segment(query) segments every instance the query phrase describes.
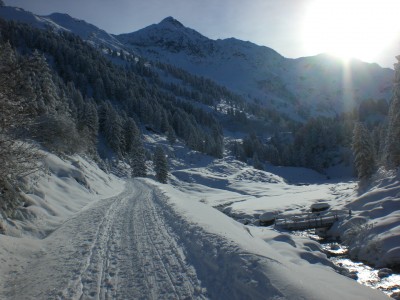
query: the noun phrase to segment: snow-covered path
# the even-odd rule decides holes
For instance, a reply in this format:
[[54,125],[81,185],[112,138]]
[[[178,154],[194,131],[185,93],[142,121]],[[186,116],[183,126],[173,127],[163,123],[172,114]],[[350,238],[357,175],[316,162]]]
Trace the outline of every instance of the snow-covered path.
[[341,299],[387,299],[383,293],[359,285],[354,281],[336,273],[328,266],[320,263],[327,259],[308,241],[302,246],[286,236],[269,229],[246,227],[206,204],[193,200],[170,185],[161,185],[146,179],[127,181],[125,191],[114,197],[93,202],[71,217],[43,240],[2,236],[0,251],[1,266],[0,299],[142,299]]
[[178,246],[174,236],[169,233],[159,208],[154,203],[155,193],[144,183],[137,181],[132,184],[127,184],[126,190],[118,196],[96,202],[66,222],[43,241],[41,247],[29,256],[34,259],[29,261],[11,276],[9,282],[5,283],[5,295],[0,298],[13,299],[188,299],[205,298],[194,268],[186,262],[182,249]]

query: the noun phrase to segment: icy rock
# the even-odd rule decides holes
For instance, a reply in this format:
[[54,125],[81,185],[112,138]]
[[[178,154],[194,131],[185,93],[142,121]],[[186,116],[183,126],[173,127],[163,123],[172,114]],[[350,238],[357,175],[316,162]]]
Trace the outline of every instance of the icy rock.
[[350,271],[347,269],[342,267],[339,269],[339,273],[349,278],[356,280],[358,279],[358,276],[356,271]]
[[349,272],[346,276],[352,279],[357,280],[358,278],[357,272],[356,271],[353,271]]
[[275,223],[276,214],[272,212],[264,212],[259,218],[260,224],[263,226],[269,226]]
[[340,249],[340,245],[338,244],[331,244],[330,247],[331,250],[339,250]]
[[327,210],[331,207],[330,206],[329,204],[324,202],[319,202],[321,203],[316,203],[312,204],[310,208],[311,210],[311,212],[319,212]]
[[391,275],[394,272],[391,269],[387,268],[383,268],[379,270],[378,273],[378,277],[381,278],[387,277]]
[[392,298],[398,300],[400,300],[400,292],[396,292],[392,294],[391,297]]

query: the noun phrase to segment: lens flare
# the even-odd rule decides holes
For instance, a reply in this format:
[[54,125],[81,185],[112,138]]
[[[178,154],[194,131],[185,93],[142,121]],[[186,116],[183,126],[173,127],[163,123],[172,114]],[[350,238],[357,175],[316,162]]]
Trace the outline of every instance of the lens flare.
[[340,57],[344,59],[355,57],[365,61],[373,62],[381,52],[392,43],[396,38],[400,37],[400,23],[397,16],[400,9],[400,1],[396,0],[338,0],[334,1],[320,0],[316,0],[310,3],[304,18],[303,29],[303,37],[304,47],[307,53],[317,53],[326,52]]

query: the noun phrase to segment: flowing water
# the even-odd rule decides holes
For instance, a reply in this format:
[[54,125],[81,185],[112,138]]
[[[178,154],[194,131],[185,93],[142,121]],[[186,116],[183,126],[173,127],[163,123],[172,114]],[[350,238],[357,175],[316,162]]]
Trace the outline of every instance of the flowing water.
[[[359,283],[372,288],[380,290],[392,298],[400,300],[400,275],[399,270],[395,271],[388,269],[379,269],[369,266],[364,263],[351,260],[348,255],[348,251],[346,247],[336,242],[329,242],[325,239],[315,234],[315,230],[306,230],[302,231],[292,231],[291,234],[306,237],[318,242],[319,242],[322,248],[332,262],[337,266],[340,273],[355,280]],[[237,220],[245,224],[248,224],[242,220]],[[222,208],[218,208],[225,213]],[[229,217],[231,217],[235,219],[234,215]]]
[[361,284],[376,289],[380,290],[389,296],[391,296],[396,299],[400,299],[400,274],[388,269],[378,269],[367,265],[362,262],[352,261],[347,254],[348,252],[346,247],[336,242],[327,242],[316,235],[312,231],[296,232],[296,235],[306,236],[319,242],[331,261],[337,266],[345,270],[342,274],[354,279]]

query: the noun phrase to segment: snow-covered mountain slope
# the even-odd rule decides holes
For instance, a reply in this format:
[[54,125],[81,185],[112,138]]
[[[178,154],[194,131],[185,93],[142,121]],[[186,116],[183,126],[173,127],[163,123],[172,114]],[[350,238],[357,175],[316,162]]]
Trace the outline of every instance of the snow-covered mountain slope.
[[93,25],[81,20],[72,17],[67,14],[55,13],[48,16],[39,16],[19,8],[6,6],[2,6],[0,9],[0,18],[7,20],[12,20],[27,23],[34,27],[42,29],[46,29],[50,28],[57,31],[63,30],[71,32],[79,36],[83,39],[97,46],[106,46],[112,49],[120,49],[122,46],[120,42],[113,36]]
[[[180,190],[179,184],[174,186],[159,184],[150,179],[128,180],[123,192],[109,198],[102,199],[107,193],[111,195],[120,192],[122,186],[120,180],[110,177],[90,163],[76,157],[70,162],[52,156],[48,158],[49,174],[38,178],[37,184],[42,193],[30,207],[31,217],[38,216],[33,222],[37,228],[46,227],[46,219],[57,217],[56,228],[40,239],[23,235],[19,238],[0,235],[0,256],[2,263],[0,270],[0,298],[5,299],[115,299],[120,298],[173,299],[325,299],[387,299],[383,293],[360,285],[336,272],[333,266],[321,252],[317,243],[304,238],[291,236],[266,228],[262,229],[240,224],[211,206]],[[216,166],[205,157],[189,151],[187,158],[180,156],[173,160],[174,168],[179,168],[180,160],[194,158],[191,163],[198,166],[200,172],[203,163],[211,163],[207,170],[215,172],[215,177],[221,177],[227,168],[234,172],[235,167],[218,160]],[[282,184],[283,180],[271,174],[271,188],[276,184]],[[251,173],[246,171],[241,175],[244,183]],[[103,191],[101,196],[90,192],[89,186],[95,191]],[[45,208],[53,213],[45,215],[40,210]],[[204,197],[211,195],[203,188]],[[147,139],[155,140],[160,137],[154,136]]]
[[113,49],[117,49],[123,47],[116,38],[110,34],[104,31],[93,25],[88,23],[83,20],[76,19],[72,17],[67,14],[54,13],[43,18],[45,18],[52,21],[73,33],[81,37],[82,39],[90,41],[96,45],[101,45],[110,47]]
[[9,20],[14,20],[28,23],[36,27],[70,31],[98,47],[106,46],[112,49],[126,49],[153,61],[159,61],[179,67],[191,73],[211,79],[251,101],[256,99],[268,107],[273,108],[297,118],[306,118],[311,115],[331,115],[356,108],[361,101],[368,99],[390,99],[392,86],[393,70],[355,60],[346,63],[326,54],[289,60],[270,48],[232,38],[221,40],[212,40],[185,26],[170,16],[161,22],[149,26],[136,32],[114,36],[92,25],[64,14],[55,13],[48,16],[38,16],[19,8],[7,7],[0,7],[0,17]]
[[282,111],[295,111],[303,113],[311,108],[311,113],[331,114],[350,110],[357,106],[361,101],[369,98],[376,99],[390,99],[393,70],[381,68],[377,65],[354,60],[347,64],[329,55],[321,55],[296,59],[287,59],[268,47],[257,45],[232,38],[221,40],[212,40],[191,29],[184,26],[172,17],[168,17],[158,24],[154,24],[136,32],[116,36],[120,41],[145,57],[177,66],[195,74],[207,77],[247,97],[257,98],[267,105],[277,108]]

